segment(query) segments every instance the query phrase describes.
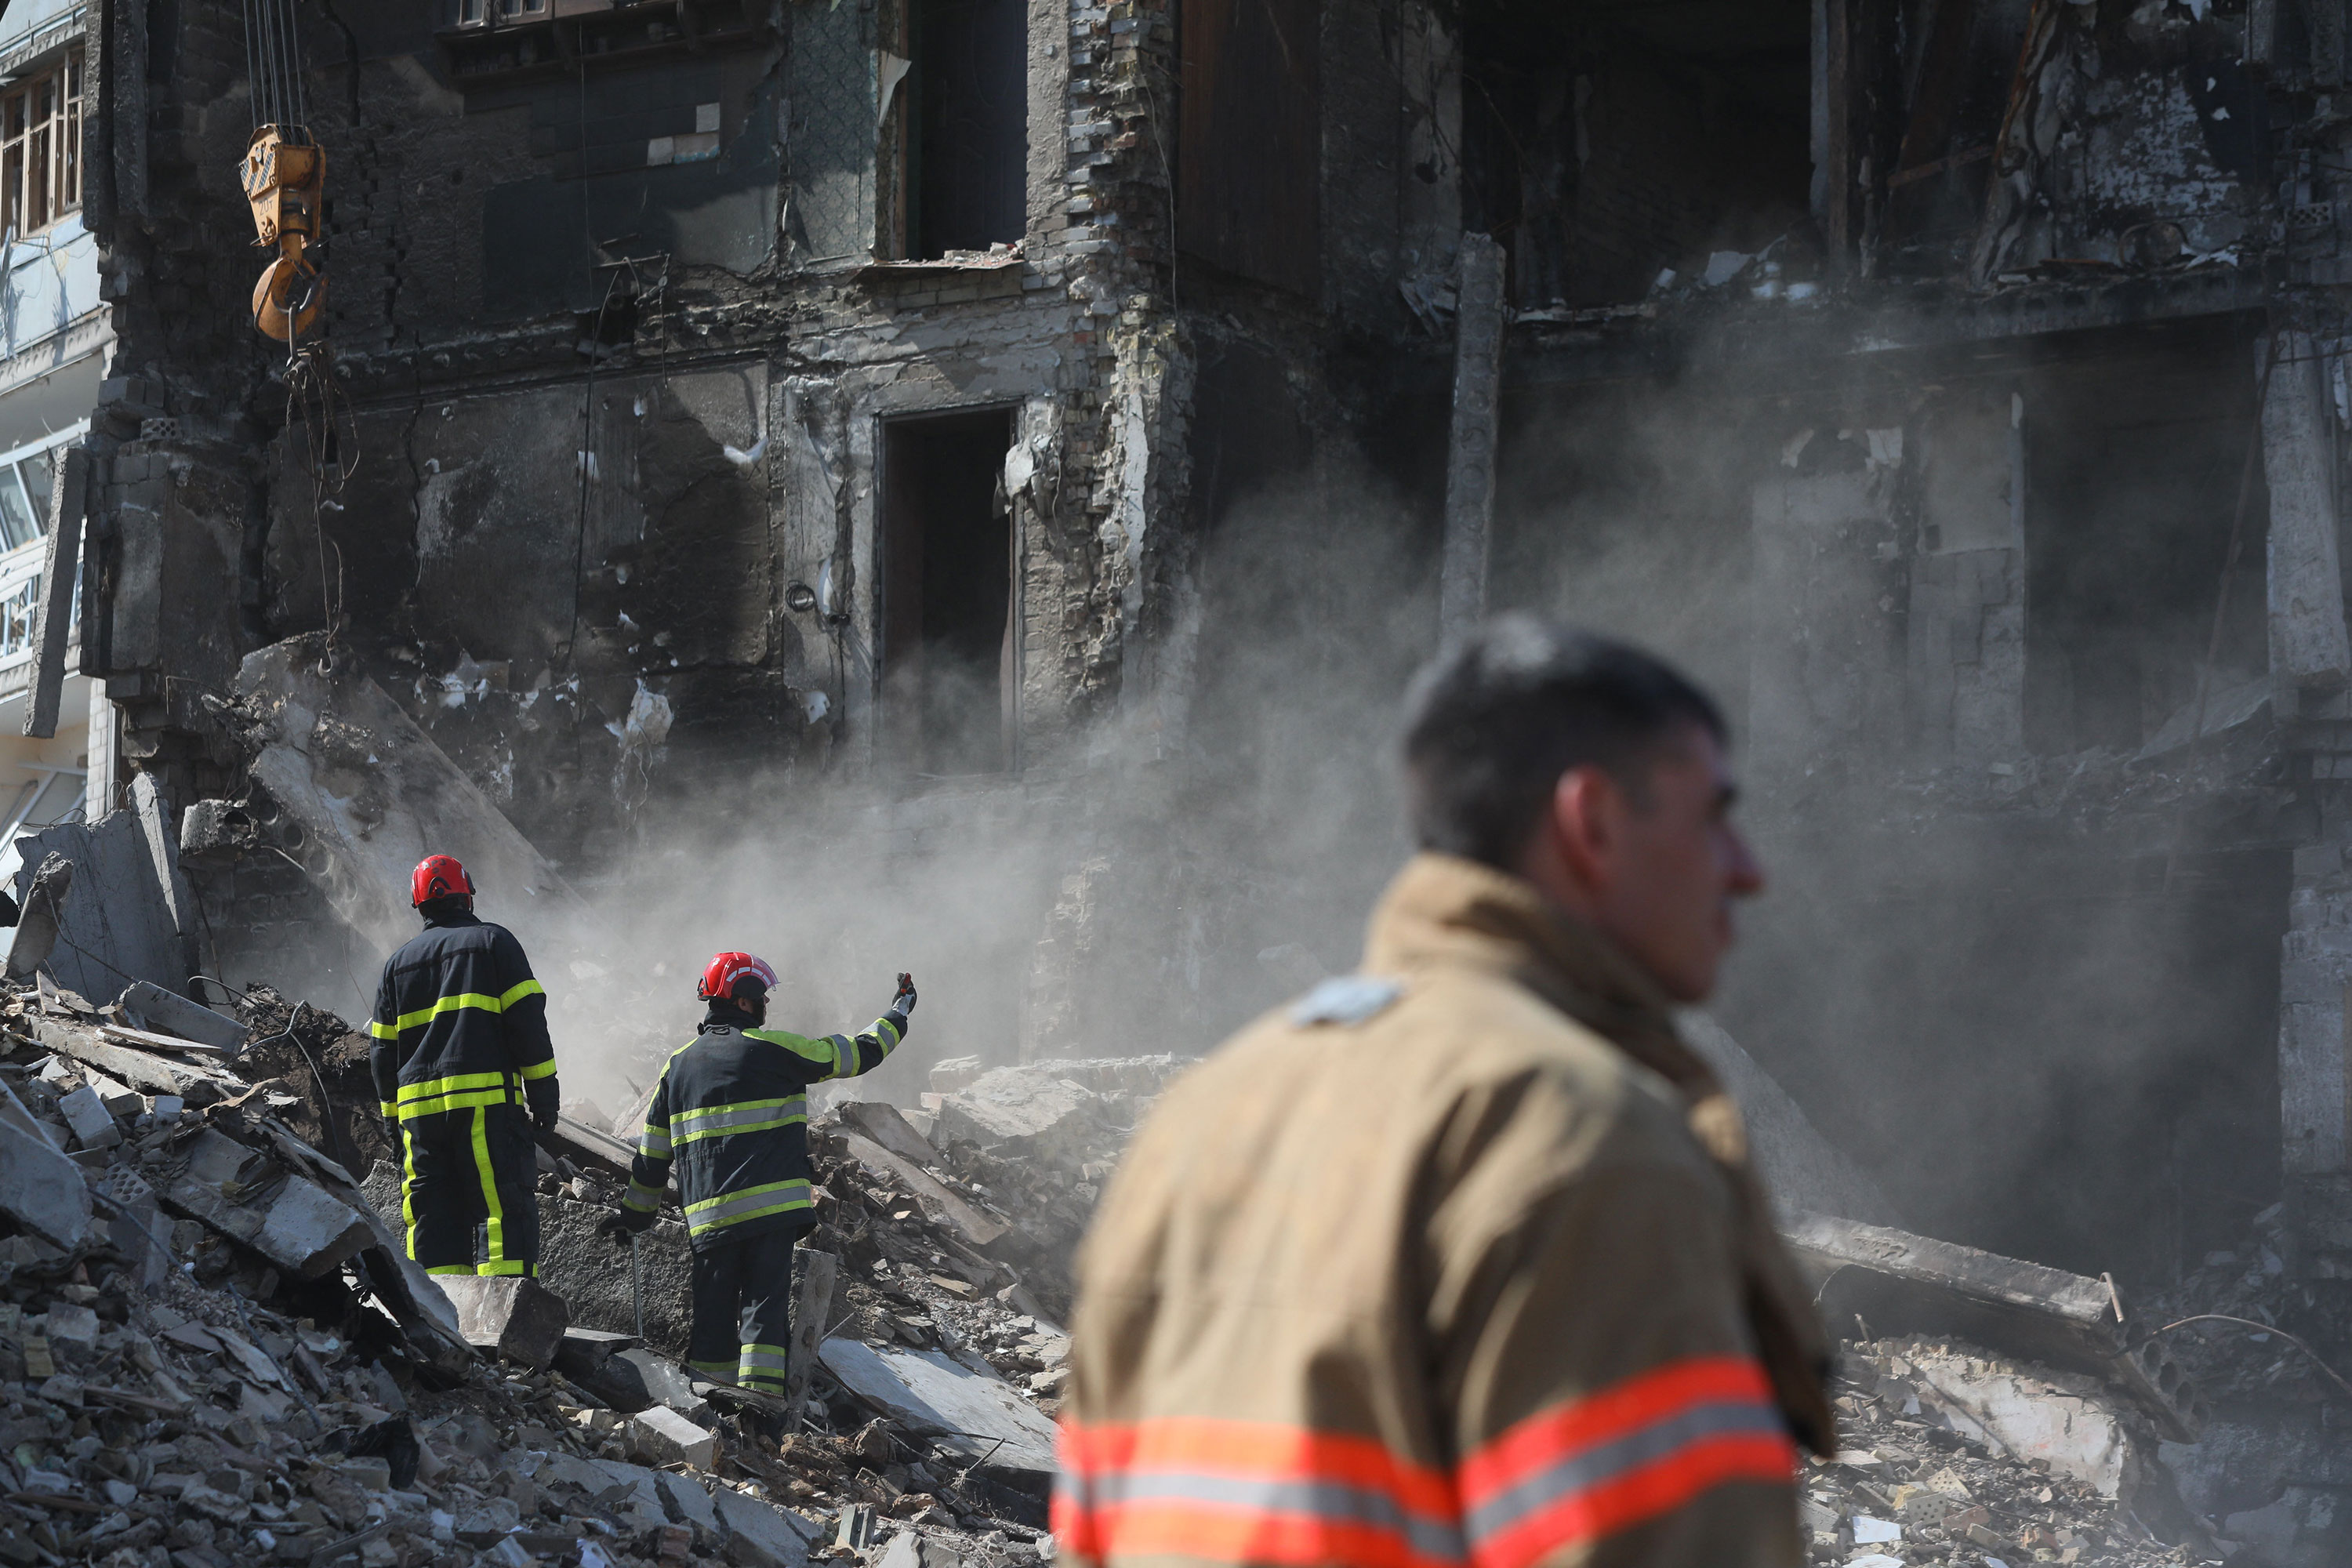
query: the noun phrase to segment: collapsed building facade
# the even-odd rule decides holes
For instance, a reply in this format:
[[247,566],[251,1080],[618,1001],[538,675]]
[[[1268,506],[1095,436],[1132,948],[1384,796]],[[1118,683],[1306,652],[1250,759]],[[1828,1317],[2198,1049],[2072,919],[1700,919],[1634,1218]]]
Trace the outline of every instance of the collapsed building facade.
[[[1195,1050],[1352,955],[1360,915],[1400,849],[1383,752],[1397,691],[1447,616],[1532,606],[1633,633],[1688,661],[1735,715],[1755,828],[1774,872],[1721,1016],[1919,1230],[2160,1291],[2265,1235],[2314,1322],[2352,1276],[2352,690],[2344,569],[2347,16],[2336,0],[1801,0],[1618,5],[1318,0],[457,0],[14,4],[0,16],[11,91],[79,70],[77,192],[15,209],[0,422],[28,386],[62,404],[0,430],[61,525],[17,542],[69,632],[0,644],[28,708],[49,706],[95,809],[146,774],[178,819],[211,975],[304,981],[357,1016],[385,929],[330,884],[383,823],[464,795],[506,822],[508,880],[607,934],[564,947],[582,1014],[640,1011],[712,946],[768,942],[812,1010],[867,1006],[853,975],[911,966],[945,979],[899,1099],[930,1061]],[[325,152],[326,296],[310,351],[259,338],[244,307],[260,266],[237,170],[256,127],[292,107]],[[401,792],[374,785],[373,738],[404,723],[447,765]],[[388,710],[370,727],[314,692],[366,679]]]

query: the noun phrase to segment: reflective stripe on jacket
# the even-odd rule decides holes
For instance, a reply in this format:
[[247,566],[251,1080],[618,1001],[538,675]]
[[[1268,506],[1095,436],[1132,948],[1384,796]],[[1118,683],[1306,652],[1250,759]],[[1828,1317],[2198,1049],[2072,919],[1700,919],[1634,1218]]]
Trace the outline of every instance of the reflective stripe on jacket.
[[1054,1528],[1080,1563],[1349,1564],[1370,1568],[1796,1568],[1806,1561],[1793,1507],[1796,1445],[1833,1446],[1823,1337],[1749,1172],[1738,1113],[1673,1029],[1663,996],[1602,939],[1554,915],[1523,882],[1452,858],[1422,855],[1403,869],[1375,918],[1364,969],[1250,1028],[1171,1086],[1139,1131],[1104,1195],[1082,1254]]
[[887,1012],[866,1034],[810,1037],[751,1026],[748,1015],[715,1005],[694,1040],[671,1055],[649,1106],[624,1205],[642,1213],[656,1208],[675,1165],[690,1241],[697,1246],[773,1226],[804,1225],[813,1207],[812,1172],[806,1140],[806,1088],[811,1083],[861,1074],[879,1066],[907,1032],[906,1015]]
[[402,1121],[554,1095],[556,1069],[546,1019],[546,999],[519,942],[502,927],[461,913],[436,919],[386,962],[370,1028],[372,1070],[384,1117]]

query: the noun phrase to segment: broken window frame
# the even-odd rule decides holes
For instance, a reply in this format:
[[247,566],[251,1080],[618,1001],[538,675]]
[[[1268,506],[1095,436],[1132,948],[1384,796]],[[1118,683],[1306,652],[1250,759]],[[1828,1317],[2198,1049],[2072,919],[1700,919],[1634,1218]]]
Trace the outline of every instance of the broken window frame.
[[[33,531],[21,541],[9,541],[5,519],[0,519],[0,575],[17,553],[37,550],[49,526],[54,453],[82,438],[89,429],[89,420],[83,420],[0,454],[0,487],[12,487],[23,499]],[[39,483],[25,475],[26,465],[37,465]],[[5,658],[5,640],[0,640],[0,658]],[[0,488],[0,499],[9,491]]]
[[80,212],[82,190],[82,119],[85,88],[82,50],[77,46],[49,67],[0,95],[0,228],[19,240],[44,232]]

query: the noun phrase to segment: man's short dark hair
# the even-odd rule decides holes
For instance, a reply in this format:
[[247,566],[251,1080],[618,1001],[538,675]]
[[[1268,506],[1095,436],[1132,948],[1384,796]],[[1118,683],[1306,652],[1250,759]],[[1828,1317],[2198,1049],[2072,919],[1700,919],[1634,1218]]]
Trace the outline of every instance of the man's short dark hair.
[[1561,776],[1578,766],[1599,765],[1639,795],[1652,754],[1676,731],[1695,724],[1724,742],[1727,726],[1714,701],[1671,666],[1637,647],[1522,613],[1497,616],[1423,669],[1407,698],[1403,758],[1412,826],[1421,847],[1515,870]]

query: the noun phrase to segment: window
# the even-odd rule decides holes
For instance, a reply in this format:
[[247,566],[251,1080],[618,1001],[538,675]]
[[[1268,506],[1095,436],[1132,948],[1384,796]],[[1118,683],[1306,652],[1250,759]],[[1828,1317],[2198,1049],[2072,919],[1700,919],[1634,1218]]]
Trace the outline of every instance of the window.
[[17,237],[42,230],[79,209],[81,204],[81,120],[83,88],[81,57],[75,53],[52,68],[0,96],[0,225]]
[[1023,0],[915,0],[908,9],[913,75],[907,88],[910,123],[906,130],[908,255],[937,258],[951,249],[986,250],[995,244],[1021,241],[1026,226],[1027,92],[1026,10]]

